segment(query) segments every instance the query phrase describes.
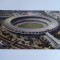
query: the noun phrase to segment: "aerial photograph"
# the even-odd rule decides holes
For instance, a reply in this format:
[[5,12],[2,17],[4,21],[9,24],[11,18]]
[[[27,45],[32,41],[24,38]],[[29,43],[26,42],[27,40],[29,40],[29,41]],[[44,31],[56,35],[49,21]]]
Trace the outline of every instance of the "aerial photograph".
[[43,10],[0,10],[0,49],[60,49],[60,11],[53,11],[45,10],[47,11]]

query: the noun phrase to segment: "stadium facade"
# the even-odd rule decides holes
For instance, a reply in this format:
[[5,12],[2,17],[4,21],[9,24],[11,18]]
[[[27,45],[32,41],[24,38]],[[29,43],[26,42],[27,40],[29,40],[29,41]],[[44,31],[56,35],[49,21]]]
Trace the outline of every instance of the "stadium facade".
[[[14,16],[6,19],[3,23],[4,27],[9,31],[16,34],[22,35],[25,36],[23,35],[27,36],[25,35],[30,36],[28,35],[33,36],[31,35],[35,36],[43,34],[46,32],[52,32],[56,30],[59,26],[58,22],[54,19],[50,17],[48,17],[44,15],[39,15],[41,16],[35,15],[24,15],[20,16]],[[35,23],[34,22],[40,23],[45,26],[41,28],[21,28],[16,25],[20,24],[28,22],[26,23],[31,22]]]

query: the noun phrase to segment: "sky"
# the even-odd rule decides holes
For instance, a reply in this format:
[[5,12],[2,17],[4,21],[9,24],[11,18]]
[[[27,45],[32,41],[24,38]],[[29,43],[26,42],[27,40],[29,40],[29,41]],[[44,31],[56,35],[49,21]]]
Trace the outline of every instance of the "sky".
[[21,10],[19,9],[24,10],[60,10],[60,6],[59,8],[60,4],[60,0],[0,0],[0,9],[5,9],[9,10],[7,9],[14,10],[18,10],[16,9]]
[[[26,50],[28,49],[23,50],[19,50],[15,49],[17,50],[13,49],[0,49],[0,60],[60,60],[60,50],[43,50],[45,49],[39,50],[41,49],[37,50],[39,49],[33,50],[34,49],[30,50]],[[60,10],[60,0],[0,0],[0,10]]]

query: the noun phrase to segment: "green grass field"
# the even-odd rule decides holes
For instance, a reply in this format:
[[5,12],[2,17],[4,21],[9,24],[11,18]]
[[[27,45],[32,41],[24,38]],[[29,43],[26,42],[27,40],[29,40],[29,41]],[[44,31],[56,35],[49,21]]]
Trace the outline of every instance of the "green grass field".
[[38,23],[25,23],[20,25],[17,27],[24,28],[40,28],[44,27],[42,24]]

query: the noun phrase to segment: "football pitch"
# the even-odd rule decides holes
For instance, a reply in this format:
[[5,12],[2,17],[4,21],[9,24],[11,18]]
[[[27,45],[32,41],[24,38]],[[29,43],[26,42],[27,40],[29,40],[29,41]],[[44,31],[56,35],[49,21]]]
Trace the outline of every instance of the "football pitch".
[[24,23],[19,25],[18,26],[18,27],[23,28],[43,28],[45,26],[39,23]]

